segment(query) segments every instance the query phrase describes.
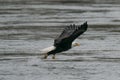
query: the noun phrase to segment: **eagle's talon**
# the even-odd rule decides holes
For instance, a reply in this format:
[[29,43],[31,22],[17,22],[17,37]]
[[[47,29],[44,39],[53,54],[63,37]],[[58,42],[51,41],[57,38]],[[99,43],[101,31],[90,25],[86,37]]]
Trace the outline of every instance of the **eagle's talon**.
[[54,56],[53,54],[52,59],[55,59],[55,55]]
[[48,55],[46,53],[43,58],[46,59],[47,59]]

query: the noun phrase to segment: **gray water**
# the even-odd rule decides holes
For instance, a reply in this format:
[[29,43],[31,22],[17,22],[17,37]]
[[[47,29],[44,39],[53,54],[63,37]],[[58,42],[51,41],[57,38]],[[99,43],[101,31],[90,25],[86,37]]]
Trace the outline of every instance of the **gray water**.
[[[0,0],[0,80],[120,80],[120,1],[118,0],[72,0],[68,0],[70,1],[64,0],[26,0]],[[75,24],[79,25],[85,22],[86,20],[89,26],[88,30],[81,36],[75,41],[78,42],[82,45],[80,47],[76,47],[68,51],[57,54],[55,60],[51,60],[51,55],[47,60],[41,59],[43,56],[40,50],[44,48],[48,47],[52,45],[55,38],[61,33],[65,26],[72,24]]]

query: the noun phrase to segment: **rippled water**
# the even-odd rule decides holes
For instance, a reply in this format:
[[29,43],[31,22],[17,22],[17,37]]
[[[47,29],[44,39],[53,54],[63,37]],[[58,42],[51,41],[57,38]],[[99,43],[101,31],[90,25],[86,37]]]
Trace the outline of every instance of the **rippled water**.
[[[72,1],[62,0],[55,0],[57,1],[51,0],[42,0],[44,1],[33,0],[27,1],[29,0],[1,0],[0,3],[0,80],[22,80],[20,79],[27,80],[83,80],[120,80],[120,67],[119,61],[120,63],[120,14],[120,0],[96,0],[92,1],[88,0],[80,0],[82,1],[76,0]],[[52,61],[51,56],[46,60],[40,59],[43,55],[39,51],[44,48],[52,45],[54,38],[56,38],[67,25],[74,24],[79,25],[88,20],[89,27],[86,33],[85,33],[75,41],[80,42],[81,46],[80,47],[76,47],[70,50],[56,55],[57,59]]]

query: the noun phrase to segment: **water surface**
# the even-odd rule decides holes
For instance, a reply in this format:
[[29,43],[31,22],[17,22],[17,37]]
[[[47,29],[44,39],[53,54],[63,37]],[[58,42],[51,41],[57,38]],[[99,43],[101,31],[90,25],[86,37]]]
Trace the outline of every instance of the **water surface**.
[[[57,1],[49,0],[40,1],[36,0],[32,1],[32,0],[28,1],[22,0],[5,0],[0,2],[0,67],[0,80],[22,80],[20,79],[27,80],[62,80],[60,79],[69,80],[119,80],[120,76],[120,63],[119,65],[120,59],[120,14],[120,0],[96,0],[92,1],[88,0],[82,0],[80,1],[76,0],[67,2],[67,0],[60,0],[62,1],[56,0]],[[55,38],[61,33],[65,26],[72,24],[76,24],[79,25],[85,22],[86,20],[89,25],[88,31],[83,34],[85,35],[80,36],[76,41],[82,45],[80,47],[76,47],[68,51],[61,53],[57,54],[56,59],[52,61],[51,56],[46,60],[41,59],[43,56],[40,50],[53,44]]]

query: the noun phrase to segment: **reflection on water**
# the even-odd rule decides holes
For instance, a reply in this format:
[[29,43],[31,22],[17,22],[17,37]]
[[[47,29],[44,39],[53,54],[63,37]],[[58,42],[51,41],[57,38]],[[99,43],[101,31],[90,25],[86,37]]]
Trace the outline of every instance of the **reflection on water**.
[[[92,0],[94,1],[88,0],[55,0],[57,1],[51,0],[39,0],[41,1],[35,0],[1,0],[0,3],[0,67],[0,80],[22,80],[20,79],[27,80],[35,80],[33,79],[42,80],[59,80],[63,79],[68,80],[103,80],[119,80],[119,74],[120,48],[120,10],[119,0]],[[40,52],[41,49],[52,45],[53,41],[61,32],[64,28],[66,26],[74,23],[79,25],[88,20],[89,27],[87,32],[76,40],[81,43],[81,46],[72,49],[66,52],[60,53],[57,56],[57,60],[52,60],[49,56],[48,60],[42,60],[41,58],[42,56]]]

